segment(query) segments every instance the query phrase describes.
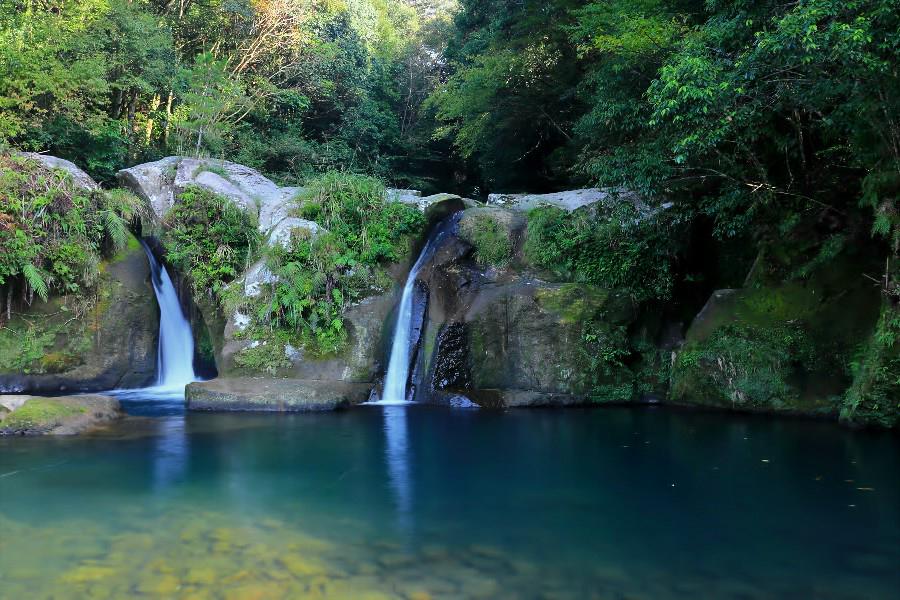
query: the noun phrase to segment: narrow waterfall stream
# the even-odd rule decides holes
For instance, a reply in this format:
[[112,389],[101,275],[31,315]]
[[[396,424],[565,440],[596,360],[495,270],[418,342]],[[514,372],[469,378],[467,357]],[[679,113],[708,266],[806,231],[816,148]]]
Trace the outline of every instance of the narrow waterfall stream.
[[183,311],[174,286],[164,266],[155,256],[146,243],[141,243],[147,255],[151,270],[153,287],[160,310],[160,324],[157,360],[157,387],[163,390],[177,391],[183,393],[184,386],[196,379],[193,367],[194,343],[190,325]]
[[407,389],[411,364],[411,335],[415,281],[421,269],[433,255],[434,251],[446,237],[452,233],[458,221],[459,213],[455,213],[443,221],[435,228],[410,271],[404,286],[399,307],[382,397],[377,404],[394,405],[407,403]]

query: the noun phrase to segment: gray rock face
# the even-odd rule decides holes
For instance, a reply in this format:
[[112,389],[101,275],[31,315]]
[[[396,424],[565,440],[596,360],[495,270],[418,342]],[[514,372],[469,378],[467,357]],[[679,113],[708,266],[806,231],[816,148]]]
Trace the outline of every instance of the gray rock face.
[[487,201],[488,205],[501,207],[517,211],[527,211],[540,206],[554,206],[570,212],[583,207],[601,203],[606,203],[615,199],[619,200],[626,199],[633,201],[637,200],[637,195],[623,190],[616,190],[591,188],[547,194],[490,194]]
[[[278,230],[280,224],[289,219],[296,197],[304,191],[301,187],[281,187],[250,167],[227,161],[181,157],[175,156],[121,170],[117,175],[120,182],[134,191],[149,202],[157,219],[161,220],[173,205],[178,195],[191,185],[198,186],[230,199],[237,205],[257,219],[260,232],[268,236]],[[423,212],[439,204],[458,197],[449,195],[438,195],[423,199],[419,191],[390,189],[385,192],[388,199],[418,206]],[[282,238],[270,240],[273,244]]]
[[53,156],[29,152],[21,153],[22,156],[35,160],[52,169],[61,169],[67,171],[71,176],[75,184],[79,187],[86,190],[92,191],[100,189],[100,186],[86,173],[76,165],[70,161]]
[[129,188],[148,202],[157,218],[161,220],[168,211],[174,205],[175,193],[174,183],[181,157],[168,157],[158,161],[144,164],[122,170],[117,173],[117,178],[122,185]]
[[284,248],[290,247],[291,236],[296,232],[300,232],[310,238],[314,238],[319,234],[327,230],[315,222],[294,217],[288,217],[280,221],[272,230],[269,236],[268,242],[271,247],[278,245]]
[[219,378],[214,380],[189,384],[186,389],[187,408],[191,410],[212,411],[306,412],[319,412],[336,410],[364,402],[369,398],[370,385],[345,382],[262,378]]
[[[612,339],[637,317],[632,302],[624,295],[587,285],[551,283],[538,278],[530,271],[521,254],[521,242],[527,222],[521,212],[495,206],[466,209],[460,220],[457,235],[446,239],[435,252],[433,262],[422,269],[421,276],[429,290],[426,326],[417,368],[424,381],[417,391],[417,400],[444,403],[462,395],[485,407],[501,407],[574,404],[586,402],[596,383],[613,386],[629,380],[630,373],[613,371],[605,375],[592,374],[583,348],[584,325],[589,322],[595,331],[609,332]],[[510,239],[513,255],[508,266],[502,269],[479,267],[472,259],[471,231],[481,219],[489,219],[500,225]]]

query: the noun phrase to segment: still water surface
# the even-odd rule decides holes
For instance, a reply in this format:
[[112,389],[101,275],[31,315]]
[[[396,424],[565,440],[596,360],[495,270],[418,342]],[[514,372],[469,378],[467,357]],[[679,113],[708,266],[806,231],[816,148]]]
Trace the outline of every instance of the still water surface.
[[0,597],[5,598],[400,598],[611,598],[615,599],[776,598],[898,598],[900,584],[900,435],[843,430],[834,424],[646,408],[496,412],[378,405],[323,415],[237,415],[183,414],[179,401],[133,395],[125,400],[134,416],[99,435],[67,439],[0,439]]

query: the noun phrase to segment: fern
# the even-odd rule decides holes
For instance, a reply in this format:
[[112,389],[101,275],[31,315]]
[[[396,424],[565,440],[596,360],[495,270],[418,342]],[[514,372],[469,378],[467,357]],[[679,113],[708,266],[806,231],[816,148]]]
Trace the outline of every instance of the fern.
[[117,251],[123,249],[127,246],[129,238],[129,232],[126,224],[123,218],[113,211],[108,209],[103,212],[103,222],[106,233],[112,241],[114,246]]
[[48,274],[29,262],[22,267],[22,273],[28,285],[43,301],[47,301],[49,296],[49,284],[50,278]]

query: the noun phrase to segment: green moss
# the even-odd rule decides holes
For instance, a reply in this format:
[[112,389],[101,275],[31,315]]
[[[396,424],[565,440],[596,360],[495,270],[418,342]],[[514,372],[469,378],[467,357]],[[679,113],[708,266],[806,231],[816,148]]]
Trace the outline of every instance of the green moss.
[[[140,243],[134,235],[129,234],[126,245],[113,256],[109,262],[114,263],[120,262],[127,259],[131,253],[142,250]],[[102,263],[100,267],[105,268],[108,263]]]
[[577,323],[594,317],[605,307],[610,296],[609,292],[596,287],[577,284],[565,284],[558,288],[551,288],[545,287],[536,291],[535,296],[541,308],[558,315],[564,324]]
[[239,369],[257,373],[266,373],[275,376],[279,370],[290,368],[291,364],[285,352],[285,345],[274,340],[260,342],[256,347],[249,347],[237,353],[234,357],[235,366]]
[[474,246],[474,253],[476,261],[481,265],[502,268],[508,264],[512,256],[512,244],[506,227],[496,219],[487,213],[476,218],[464,221],[461,228],[461,235]]
[[59,425],[67,418],[86,412],[86,408],[69,405],[51,398],[32,398],[16,410],[9,414],[0,424],[0,429],[10,431],[24,431],[49,430]]
[[798,365],[808,371],[818,371],[820,358],[805,332],[799,326],[761,327],[746,325],[728,325],[717,330],[703,343],[689,344],[677,359],[673,381],[673,397],[693,403],[753,409],[791,410],[801,407],[801,396],[793,381]]
[[859,424],[874,424],[890,427],[900,426],[900,307],[885,305],[875,331],[871,337],[860,349],[851,364],[853,375],[853,383],[844,396],[840,416],[843,421]]

